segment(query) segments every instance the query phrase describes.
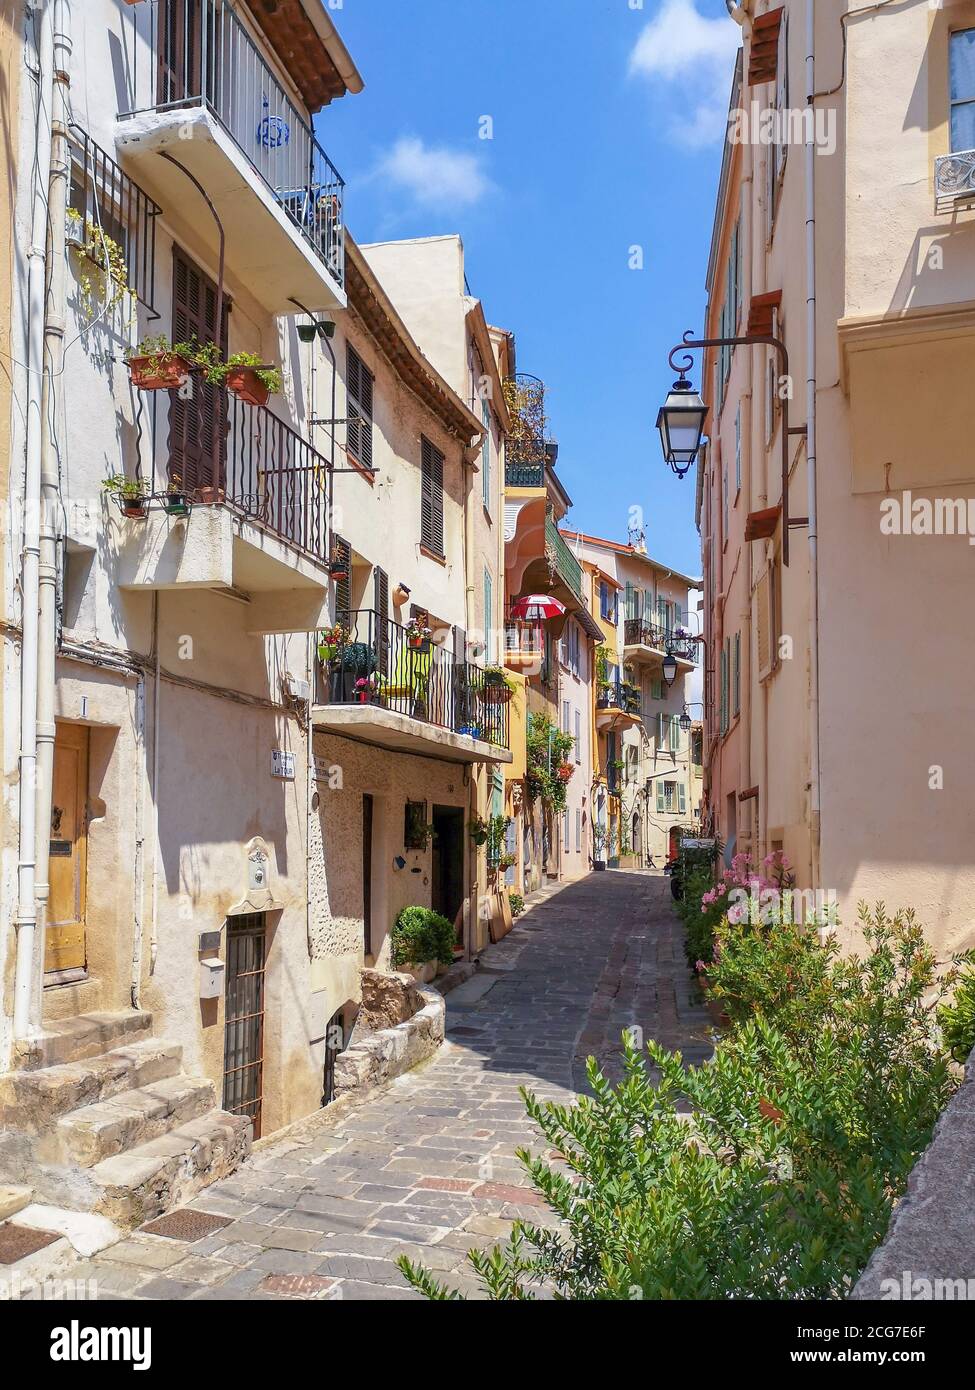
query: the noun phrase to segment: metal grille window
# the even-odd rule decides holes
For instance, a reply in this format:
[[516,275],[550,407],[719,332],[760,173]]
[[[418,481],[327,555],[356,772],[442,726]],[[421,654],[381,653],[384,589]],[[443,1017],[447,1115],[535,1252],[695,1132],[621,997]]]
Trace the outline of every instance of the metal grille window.
[[353,460],[371,472],[373,466],[373,395],[374,377],[350,344],[347,349],[347,449]]
[[949,49],[951,152],[975,150],[975,27],[951,33]]
[[421,441],[421,544],[435,555],[442,558],[444,554],[443,453],[423,435]]
[[112,273],[113,261],[124,266],[126,287],[153,313],[155,282],[155,223],[162,210],[80,126],[70,126],[70,181],[68,197],[68,239],[101,269]]
[[263,913],[241,915],[228,919],[223,1108],[231,1114],[244,1115],[251,1119],[255,1139],[261,1134],[263,1088],[264,990],[266,955],[266,919]]

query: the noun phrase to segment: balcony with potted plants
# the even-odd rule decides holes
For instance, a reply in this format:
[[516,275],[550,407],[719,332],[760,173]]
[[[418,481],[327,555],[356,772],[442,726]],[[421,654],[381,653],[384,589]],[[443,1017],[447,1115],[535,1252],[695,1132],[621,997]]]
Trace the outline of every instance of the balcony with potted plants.
[[642,722],[642,696],[638,687],[619,678],[613,680],[600,680],[597,688],[596,711],[596,726],[601,729],[633,727]]
[[453,628],[436,628],[420,617],[402,625],[369,608],[340,614],[337,622],[319,632],[319,667],[312,721],[317,729],[350,736],[390,749],[434,755],[454,762],[510,762],[508,709],[515,688],[501,667],[474,665],[455,653]]
[[269,407],[270,394],[281,391],[281,370],[249,353],[235,352],[224,359],[214,343],[175,343],[161,337],[141,341],[127,356],[133,390],[152,398],[139,448],[139,458],[132,472],[107,478],[102,486],[121,512],[118,535],[120,588],[137,590],[193,587],[233,591],[247,601],[247,631],[262,633],[318,630],[323,620],[329,584],[327,514],[327,460]]
[[625,618],[623,630],[623,654],[625,661],[642,664],[652,670],[659,670],[668,654],[673,654],[678,663],[678,669],[689,668],[696,664],[697,640],[689,631],[680,627],[671,629],[640,618]]
[[[272,314],[294,313],[294,298],[319,310],[345,307],[344,181],[313,133],[311,114],[329,99],[315,73],[305,71],[314,46],[280,44],[283,61],[273,46],[277,22],[270,8],[261,22],[268,32],[260,35],[231,5],[215,0],[128,0],[121,43],[126,55],[127,91],[122,95],[115,129],[118,154],[179,221],[191,219],[190,230],[205,226],[208,243],[212,238],[211,210],[223,228],[226,268]],[[289,97],[289,89],[305,96],[304,111]],[[187,174],[204,197],[195,198]],[[320,72],[329,64],[323,51]]]

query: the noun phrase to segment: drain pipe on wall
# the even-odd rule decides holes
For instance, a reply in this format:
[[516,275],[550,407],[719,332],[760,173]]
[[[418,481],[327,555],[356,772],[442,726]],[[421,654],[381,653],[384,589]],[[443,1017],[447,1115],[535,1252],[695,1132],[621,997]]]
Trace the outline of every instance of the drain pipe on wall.
[[[50,845],[54,772],[56,659],[58,636],[58,537],[62,507],[60,491],[60,463],[57,440],[55,383],[61,381],[64,357],[66,285],[66,214],[70,168],[69,126],[70,122],[69,89],[72,45],[69,30],[68,0],[53,0],[53,28],[52,142],[48,199],[48,253],[49,261],[44,330],[45,369],[42,384],[42,431],[40,508],[36,821],[35,826],[35,888],[38,942],[43,952],[48,914]],[[35,1021],[41,1018],[42,971],[35,969],[33,984]]]
[[35,895],[36,851],[37,704],[40,559],[40,507],[42,460],[42,388],[44,365],[43,329],[45,306],[48,184],[51,159],[51,127],[54,72],[53,22],[49,4],[40,0],[35,11],[40,23],[35,158],[27,287],[28,351],[24,493],[24,530],[21,579],[22,622],[18,808],[18,899],[13,1024],[15,1042],[29,1037],[33,1027],[33,985],[37,916]]
[[815,0],[807,0],[805,74],[807,108],[810,116],[807,126],[804,159],[806,216],[805,233],[806,270],[806,434],[808,513],[810,699],[810,856],[811,886],[818,886],[820,873],[820,824],[821,802],[818,597],[817,471],[816,439],[817,375],[815,197],[815,167],[816,149],[814,133],[815,67]]

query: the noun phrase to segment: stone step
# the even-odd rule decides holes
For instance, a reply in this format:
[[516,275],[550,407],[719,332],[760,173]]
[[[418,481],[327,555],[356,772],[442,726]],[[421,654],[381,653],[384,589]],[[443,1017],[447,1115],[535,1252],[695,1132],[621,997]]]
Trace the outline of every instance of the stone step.
[[70,1112],[59,1119],[50,1143],[39,1141],[39,1157],[89,1169],[103,1160],[125,1152],[213,1109],[216,1102],[213,1081],[181,1075],[167,1078],[140,1088],[124,1091],[107,1099]]
[[233,1172],[251,1149],[251,1125],[249,1119],[214,1109],[124,1153],[101,1161],[88,1172],[94,1186],[92,1207],[120,1226],[135,1227],[189,1200],[209,1184]]
[[17,1045],[15,1063],[18,1069],[28,1070],[59,1065],[100,1055],[112,1047],[130,1043],[147,1037],[151,1030],[152,1014],[143,1010],[124,1010],[115,1012],[101,1012],[78,1015],[69,1019],[49,1023],[41,1034]]
[[28,1071],[16,1071],[0,1077],[0,1126],[37,1135],[50,1128],[57,1116],[176,1075],[181,1071],[182,1046],[148,1038],[82,1061],[75,1061]]

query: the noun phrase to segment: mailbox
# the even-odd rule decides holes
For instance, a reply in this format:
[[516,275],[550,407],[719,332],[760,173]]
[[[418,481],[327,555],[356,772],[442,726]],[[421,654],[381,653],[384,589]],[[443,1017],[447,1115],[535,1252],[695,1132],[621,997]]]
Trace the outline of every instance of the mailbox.
[[200,963],[200,997],[205,999],[222,997],[224,991],[225,963],[217,957],[202,959]]

